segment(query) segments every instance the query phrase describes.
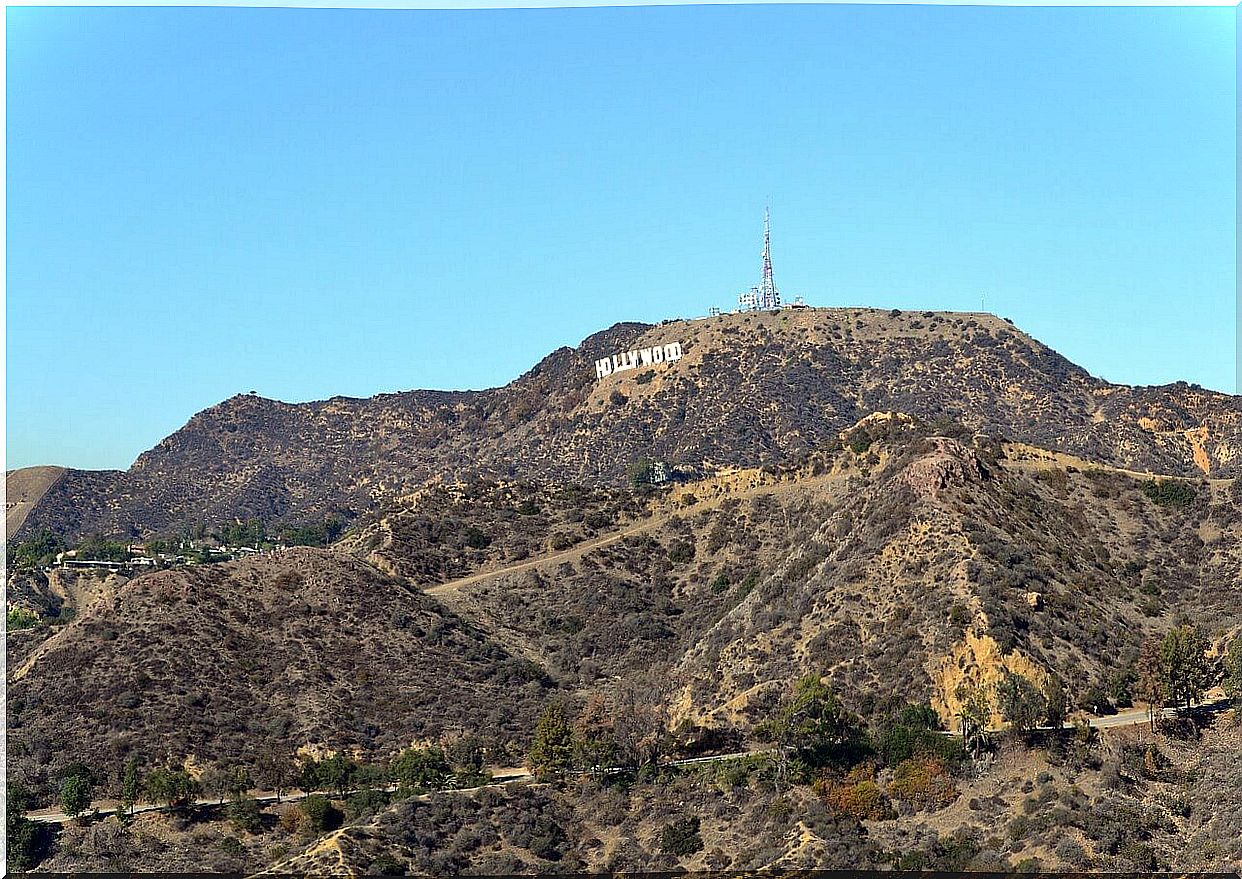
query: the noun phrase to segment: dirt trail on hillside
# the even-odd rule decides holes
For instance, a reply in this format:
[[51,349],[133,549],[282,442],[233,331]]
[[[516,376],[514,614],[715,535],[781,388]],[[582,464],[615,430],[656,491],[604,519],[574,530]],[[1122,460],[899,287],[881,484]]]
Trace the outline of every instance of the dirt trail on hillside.
[[444,583],[422,588],[424,594],[440,597],[452,595],[474,584],[491,578],[519,573],[530,569],[577,559],[594,550],[650,530],[666,523],[675,516],[685,517],[715,508],[726,499],[739,499],[766,494],[785,494],[795,490],[804,490],[814,485],[844,480],[850,473],[836,472],[828,475],[768,483],[696,502],[671,511],[660,513],[618,531],[583,542],[567,549],[504,567],[476,573]]
[[[1139,471],[1091,461],[1065,452],[1055,451],[1020,442],[1008,442],[1003,445],[1008,455],[1004,465],[1008,469],[1023,471],[1048,469],[1052,467],[1064,470],[1075,468],[1084,472],[1095,470],[1120,474],[1140,480],[1162,480],[1197,481],[1203,477],[1170,475],[1148,471]],[[1231,484],[1235,479],[1228,477],[1211,477],[1206,480],[1212,484]]]
[[422,589],[424,594],[434,597],[510,651],[521,655],[548,671],[551,665],[542,647],[524,633],[510,627],[489,613],[467,595],[469,587],[486,580],[577,560],[595,550],[660,527],[674,517],[694,515],[718,507],[725,499],[741,499],[762,495],[780,495],[838,482],[843,483],[852,474],[852,470],[837,470],[821,476],[775,481],[725,493],[657,514],[615,532],[597,537],[563,550],[504,567],[480,572]]

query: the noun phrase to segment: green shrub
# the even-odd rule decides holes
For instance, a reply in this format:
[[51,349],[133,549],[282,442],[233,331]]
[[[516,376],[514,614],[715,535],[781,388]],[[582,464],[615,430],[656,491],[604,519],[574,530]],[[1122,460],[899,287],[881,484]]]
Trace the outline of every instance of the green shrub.
[[299,809],[305,817],[311,828],[318,832],[330,831],[340,826],[343,816],[340,810],[327,798],[321,795],[310,795],[300,803]]
[[670,546],[668,553],[669,560],[674,563],[682,563],[687,562],[693,559],[695,554],[695,549],[693,543],[685,540],[679,540],[673,542]]
[[757,584],[759,579],[759,575],[757,571],[753,571],[744,578],[735,591],[736,601],[739,602],[747,597]]
[[598,530],[609,527],[613,522],[613,516],[609,513],[605,511],[593,511],[586,514],[584,518],[584,523],[591,529]]
[[700,834],[700,819],[696,816],[691,816],[671,822],[663,828],[660,838],[660,848],[661,852],[678,856],[687,856],[703,850],[703,843]]
[[1144,494],[1155,503],[1162,506],[1171,506],[1182,507],[1190,505],[1196,497],[1195,489],[1187,482],[1171,479],[1161,481],[1149,480],[1143,487]]
[[231,825],[237,830],[249,833],[257,833],[261,828],[262,821],[260,805],[257,800],[250,796],[243,795],[234,799],[227,808],[226,814]]
[[376,858],[368,868],[367,873],[374,876],[399,876],[407,874],[407,866],[387,853],[383,853]]
[[7,624],[8,630],[13,631],[35,627],[40,621],[40,617],[36,614],[23,608],[17,607],[13,607],[7,610]]
[[358,792],[349,797],[345,802],[345,808],[348,818],[352,821],[367,815],[372,815],[378,812],[388,805],[391,799],[389,794],[383,790],[367,789]]

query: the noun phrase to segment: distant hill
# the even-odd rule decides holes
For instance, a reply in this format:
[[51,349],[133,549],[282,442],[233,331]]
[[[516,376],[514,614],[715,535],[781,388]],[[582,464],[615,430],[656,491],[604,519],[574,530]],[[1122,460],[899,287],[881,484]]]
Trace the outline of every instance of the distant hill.
[[[901,410],[931,421],[957,421],[970,428],[1123,468],[1179,475],[1232,476],[1242,467],[1242,399],[1181,384],[1146,389],[1114,385],[1094,377],[1003,320],[986,314],[845,309],[792,309],[774,313],[742,313],[656,325],[623,323],[590,337],[576,348],[560,348],[509,385],[480,392],[419,391],[293,405],[241,395],[197,414],[181,429],[144,454],[125,473],[69,471],[33,506],[21,530],[47,527],[70,538],[94,532],[124,536],[169,533],[196,523],[215,524],[237,516],[262,518],[266,523],[307,524],[333,512],[352,518],[434,480],[456,481],[478,475],[594,485],[623,485],[628,465],[644,454],[663,459],[696,476],[731,467],[790,463],[836,440],[839,431],[874,411]],[[681,341],[686,355],[681,361],[596,377],[593,361],[619,351]]]
[[44,495],[66,472],[65,468],[53,466],[37,466],[8,471],[5,478],[6,500],[6,536],[11,537],[22,527],[31,510],[37,505]]

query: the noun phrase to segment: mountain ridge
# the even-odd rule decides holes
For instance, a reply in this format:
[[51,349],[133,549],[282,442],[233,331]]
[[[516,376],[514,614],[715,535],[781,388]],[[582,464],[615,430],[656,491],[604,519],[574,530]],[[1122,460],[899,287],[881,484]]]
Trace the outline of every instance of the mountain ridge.
[[[1234,476],[1242,466],[1242,398],[1181,384],[1135,388],[1098,379],[999,317],[975,313],[889,311],[855,308],[740,313],[656,324],[620,323],[554,351],[509,384],[480,391],[410,391],[294,404],[240,394],[194,415],[185,426],[139,456],[129,471],[69,471],[30,510],[19,534],[43,527],[71,537],[97,532],[134,538],[242,517],[257,517],[270,524],[304,522],[334,514],[350,519],[434,479],[462,479],[477,475],[619,485],[628,465],[644,454],[665,459],[697,477],[724,467],[787,463],[834,441],[838,432],[873,411],[907,411],[929,420],[942,419],[1113,465],[1178,475]],[[622,372],[597,380],[593,361],[613,353],[672,341],[681,341],[686,356],[674,363]]]

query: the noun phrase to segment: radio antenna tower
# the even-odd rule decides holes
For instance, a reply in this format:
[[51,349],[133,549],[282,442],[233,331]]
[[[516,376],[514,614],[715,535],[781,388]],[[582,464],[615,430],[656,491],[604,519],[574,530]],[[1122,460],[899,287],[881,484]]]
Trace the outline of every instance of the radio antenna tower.
[[772,264],[770,252],[770,211],[765,205],[764,238],[764,244],[762,258],[762,278],[758,293],[758,306],[762,309],[777,309],[781,306],[779,293],[774,282]]

